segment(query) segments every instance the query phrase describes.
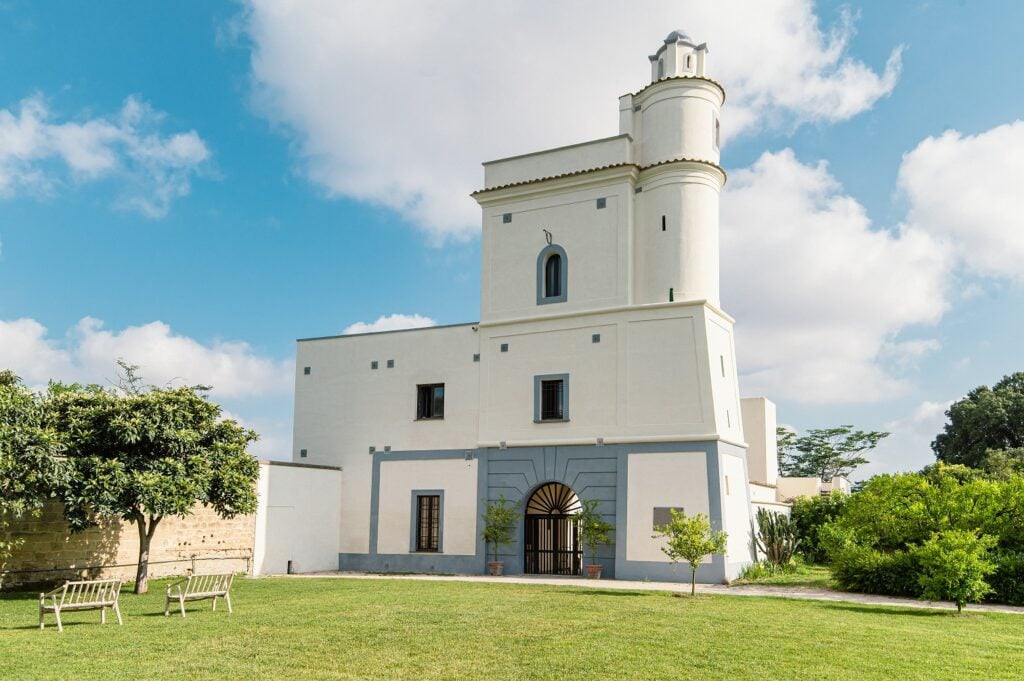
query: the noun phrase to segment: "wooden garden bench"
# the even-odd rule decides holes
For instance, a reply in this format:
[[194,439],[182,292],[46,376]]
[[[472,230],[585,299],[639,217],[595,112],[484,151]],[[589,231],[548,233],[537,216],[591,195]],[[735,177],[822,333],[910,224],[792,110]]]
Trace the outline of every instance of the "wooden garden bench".
[[[217,598],[224,597],[230,615],[232,609],[229,592],[233,581],[234,573],[227,574],[192,575],[167,585],[165,608],[165,616],[169,615],[170,604],[172,600],[178,600],[181,616],[185,618],[185,602],[198,600],[213,599],[213,605],[212,610],[216,611]],[[177,589],[176,593],[172,593],[172,589]]]
[[119,610],[118,599],[123,580],[111,579],[110,580],[66,581],[63,585],[49,592],[40,594],[39,607],[39,628],[44,629],[44,614],[48,612],[54,613],[59,632],[62,631],[61,611],[92,610],[99,609],[101,613],[101,624],[105,624],[105,608],[112,608],[117,617],[118,625],[122,625],[122,618]]

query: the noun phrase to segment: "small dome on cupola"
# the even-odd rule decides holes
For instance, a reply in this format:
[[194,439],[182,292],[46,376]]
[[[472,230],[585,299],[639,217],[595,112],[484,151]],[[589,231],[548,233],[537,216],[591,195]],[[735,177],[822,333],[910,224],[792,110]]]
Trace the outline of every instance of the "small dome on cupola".
[[649,56],[652,66],[652,82],[656,82],[665,78],[688,76],[704,76],[706,58],[708,50],[706,44],[696,44],[689,34],[683,30],[678,29],[669,33],[654,55]]
[[664,43],[667,44],[683,41],[688,42],[692,44],[693,42],[692,38],[683,30],[674,30],[665,38]]

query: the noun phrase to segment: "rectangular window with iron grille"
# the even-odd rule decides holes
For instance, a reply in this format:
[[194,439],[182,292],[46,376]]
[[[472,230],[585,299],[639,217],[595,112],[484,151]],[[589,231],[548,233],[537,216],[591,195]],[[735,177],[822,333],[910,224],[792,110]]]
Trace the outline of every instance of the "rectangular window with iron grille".
[[563,385],[563,380],[559,379],[541,380],[541,420],[562,420],[564,416]]
[[417,420],[430,419],[442,419],[444,416],[444,384],[417,385]]
[[417,518],[416,551],[425,552],[437,552],[439,548],[440,516],[440,495],[422,495],[417,497]]
[[551,374],[534,376],[534,422],[537,423],[570,421],[569,373]]

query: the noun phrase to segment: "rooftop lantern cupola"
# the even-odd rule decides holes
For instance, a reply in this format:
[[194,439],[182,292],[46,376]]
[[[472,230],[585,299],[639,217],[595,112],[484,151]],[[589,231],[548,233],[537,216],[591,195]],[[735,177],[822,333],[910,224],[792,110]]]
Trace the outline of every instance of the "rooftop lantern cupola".
[[651,81],[656,82],[666,78],[692,76],[704,77],[708,50],[706,43],[696,44],[686,32],[681,30],[674,30],[667,36],[655,54],[649,56],[651,63]]

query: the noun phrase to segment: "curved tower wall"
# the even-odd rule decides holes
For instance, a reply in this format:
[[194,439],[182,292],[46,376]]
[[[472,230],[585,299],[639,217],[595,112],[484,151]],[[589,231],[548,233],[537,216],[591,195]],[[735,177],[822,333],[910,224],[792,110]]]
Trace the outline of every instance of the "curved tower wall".
[[725,95],[717,84],[698,77],[677,77],[654,83],[628,99],[631,115],[624,123],[636,140],[636,156],[642,169],[638,184],[642,191],[636,196],[636,221],[634,227],[634,304],[692,300],[705,300],[719,307],[719,212],[720,192],[726,178],[719,167],[720,113]]

